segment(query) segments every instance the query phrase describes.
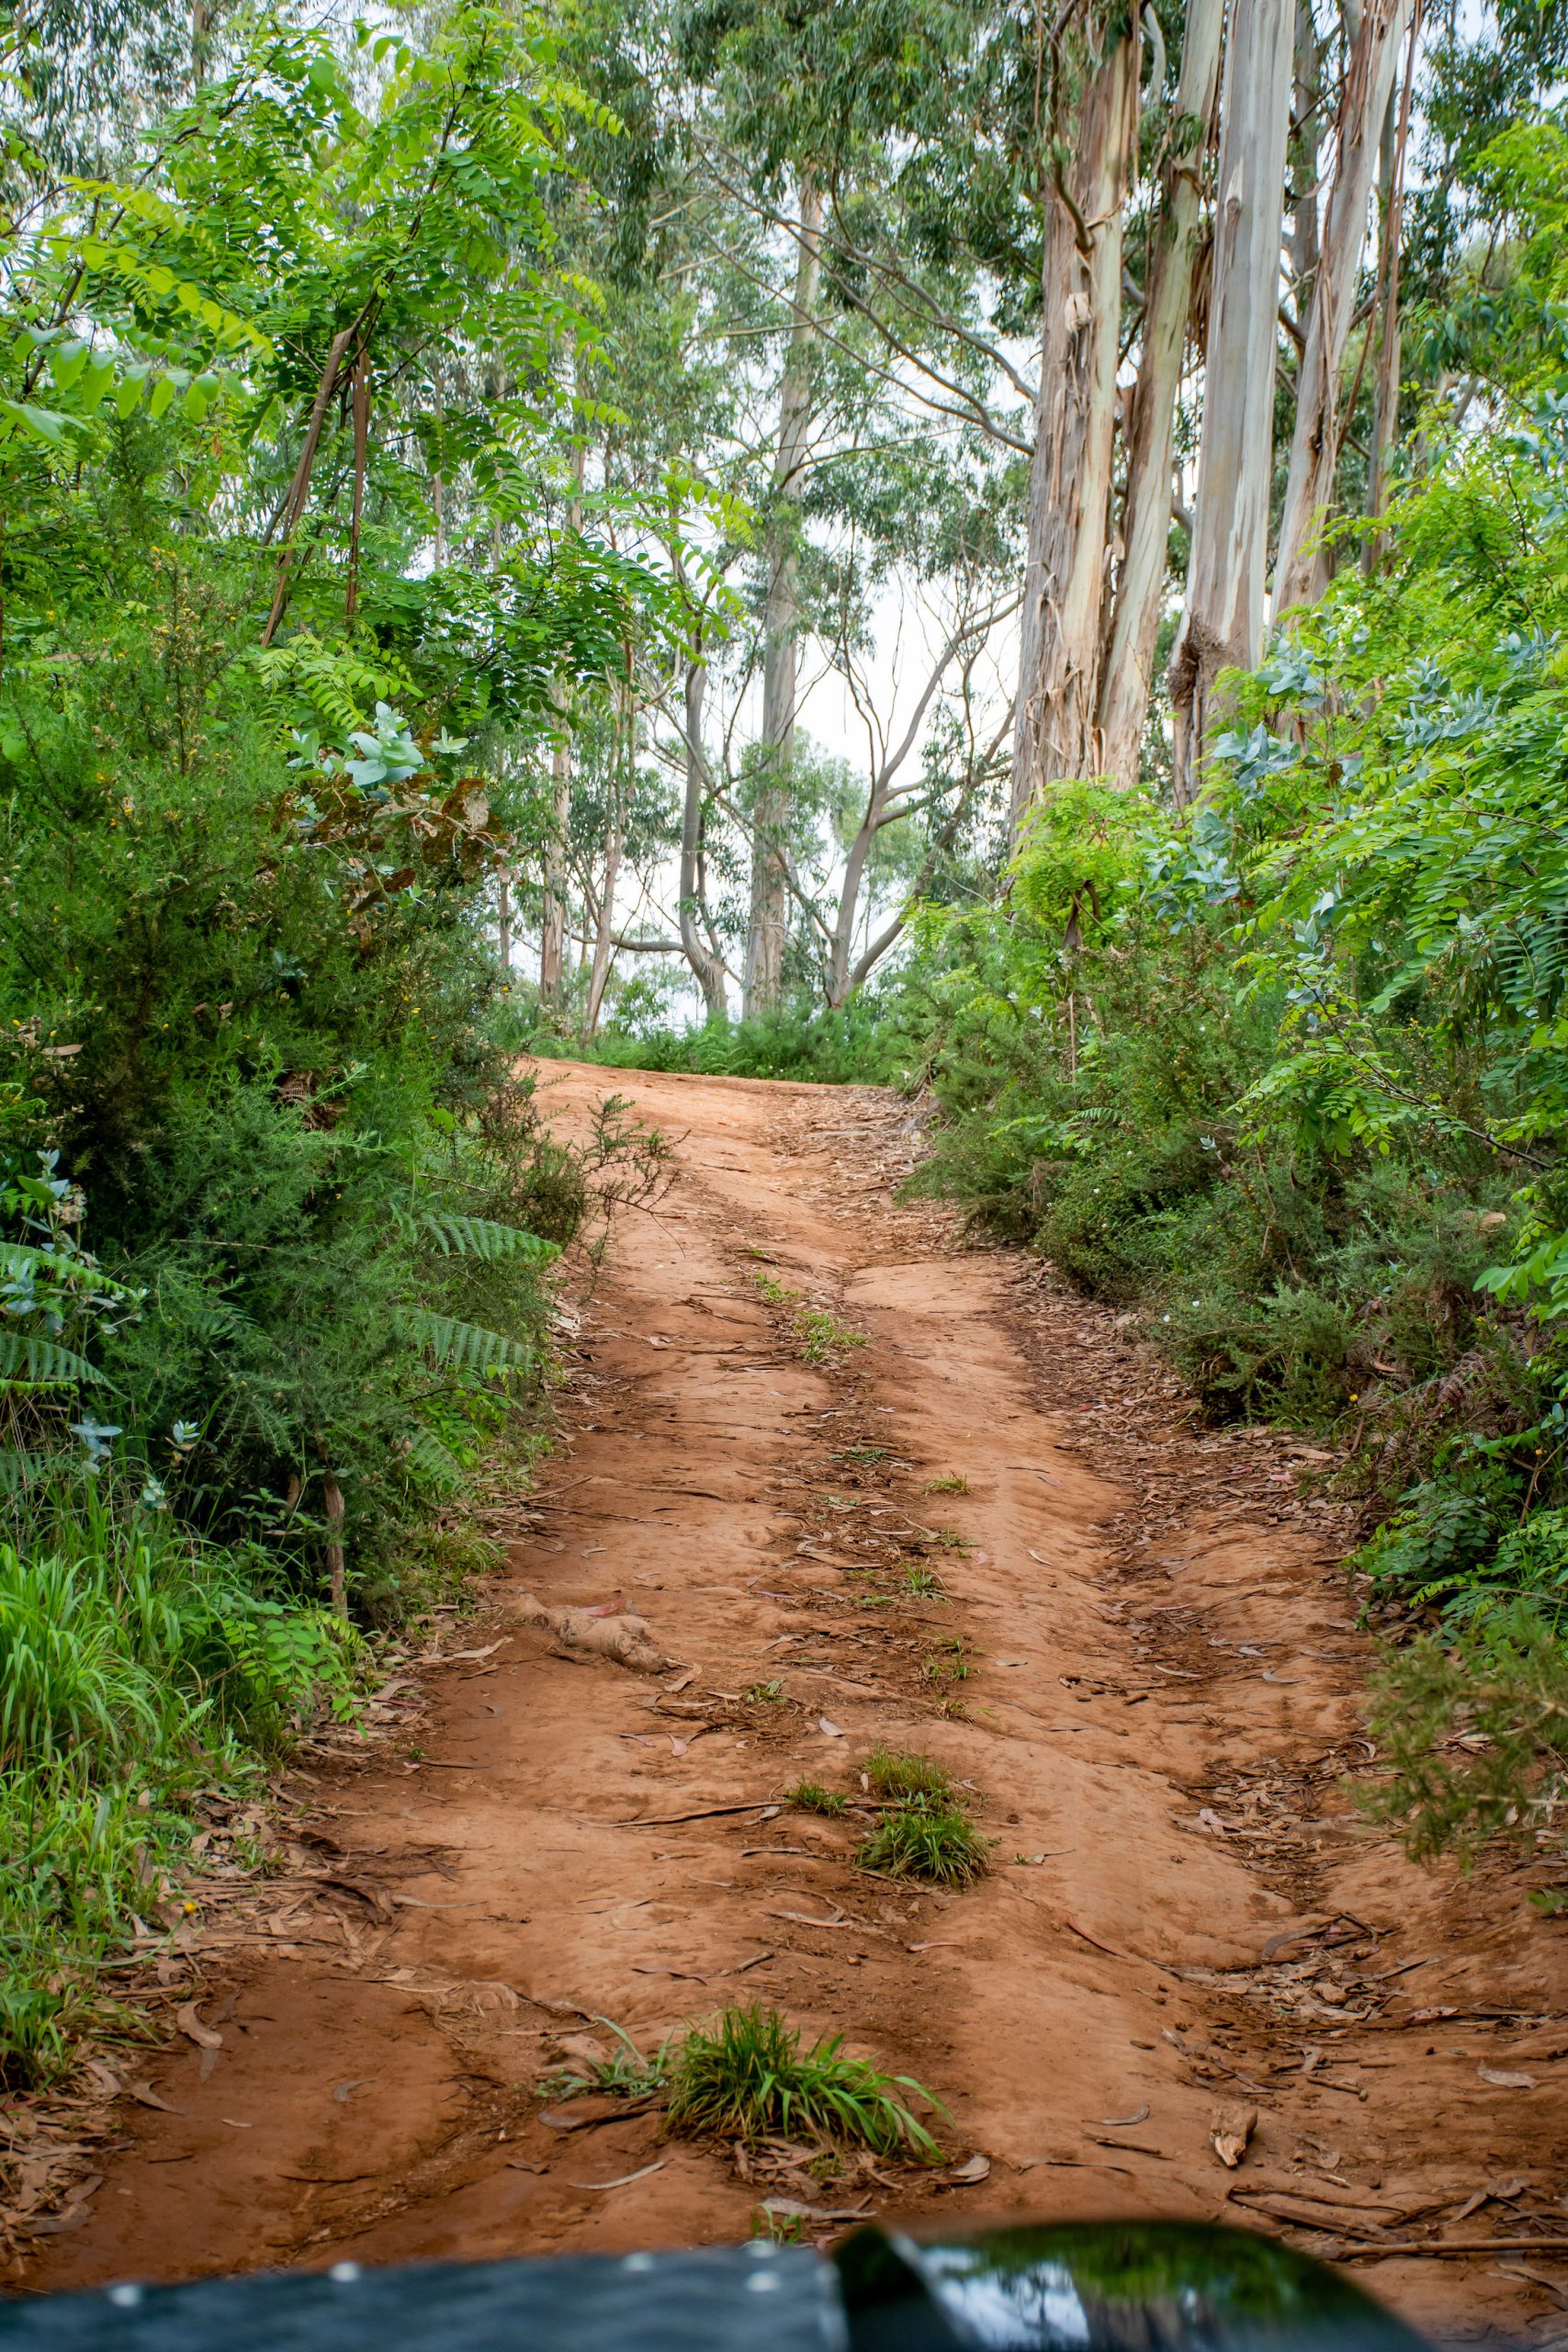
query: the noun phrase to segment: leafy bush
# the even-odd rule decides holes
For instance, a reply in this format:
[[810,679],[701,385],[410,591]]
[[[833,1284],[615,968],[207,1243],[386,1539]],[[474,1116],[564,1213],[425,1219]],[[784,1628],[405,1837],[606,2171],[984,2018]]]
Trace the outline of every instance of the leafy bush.
[[[1374,1690],[1370,1726],[1383,1753],[1380,1779],[1364,1801],[1371,1815],[1388,1826],[1415,1860],[1430,1860],[1453,1849],[1467,1862],[1482,1840],[1498,1835],[1562,1868],[1568,1864],[1568,1652],[1555,1620],[1519,1599],[1451,1639],[1425,1634],[1388,1657]],[[1539,1907],[1559,1910],[1568,1904],[1568,1885],[1540,1891]],[[1562,1554],[1557,1549],[1556,1582],[1561,1589]]]

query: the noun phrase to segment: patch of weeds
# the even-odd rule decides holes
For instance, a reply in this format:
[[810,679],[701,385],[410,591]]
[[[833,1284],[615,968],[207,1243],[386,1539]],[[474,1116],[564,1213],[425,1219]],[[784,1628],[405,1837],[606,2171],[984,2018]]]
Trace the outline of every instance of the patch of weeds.
[[816,2138],[858,2145],[886,2156],[925,2163],[941,2162],[942,2153],[931,2132],[914,2115],[908,2099],[917,2099],[945,2114],[939,2102],[911,2077],[887,2075],[868,2061],[844,2055],[842,2035],[825,2037],[804,2049],[801,2032],[778,2011],[758,2004],[722,2010],[710,2026],[693,2027],[678,2047],[670,2064],[667,2130],[681,2136],[720,2136],[751,2142],[771,2134],[795,2139]]
[[899,1589],[908,1596],[946,1601],[950,1597],[937,1574],[928,1566],[916,1563],[907,1563],[902,1566],[899,1576]]
[[790,1306],[798,1301],[801,1294],[780,1282],[774,1274],[758,1269],[751,1277],[760,1295],[767,1305],[781,1307]]
[[607,2028],[619,2044],[608,2060],[591,2064],[584,2074],[562,2070],[542,2077],[537,2087],[540,2098],[560,2100],[591,2094],[612,2094],[636,2099],[651,2096],[664,2086],[669,2040],[650,2055],[645,2056],[624,2030],[609,2018],[597,2017],[594,2021]]
[[946,1475],[927,1482],[924,1490],[928,1495],[967,1495],[970,1491],[966,1478],[963,1475],[954,1473]]
[[753,2209],[749,2234],[754,2240],[765,2238],[778,2245],[798,2245],[809,2242],[809,2229],[805,2215],[770,2211],[764,2205]]
[[972,1541],[954,1529],[943,1528],[931,1531],[931,1540],[945,1550],[958,1552],[966,1555],[975,1548]]
[[846,1351],[867,1344],[868,1335],[847,1325],[829,1310],[802,1307],[796,1310],[795,1325],[804,1361],[810,1363],[820,1363]]
[[873,1795],[889,1804],[928,1803],[937,1804],[957,1804],[957,1789],[944,1768],[929,1756],[892,1750],[880,1744],[866,1758],[862,1769]]
[[840,1817],[848,1813],[848,1801],[844,1795],[812,1781],[802,1779],[784,1792],[784,1802],[792,1807],[829,1817]]
[[874,1444],[858,1444],[832,1452],[830,1458],[837,1461],[860,1463],[873,1464],[889,1458],[890,1449]]
[[775,1679],[765,1682],[759,1682],[749,1687],[741,1695],[746,1702],[756,1703],[780,1703],[784,1693],[782,1679]]
[[967,1679],[970,1670],[969,1654],[963,1639],[955,1636],[939,1643],[925,1654],[920,1669],[927,1682],[942,1685]]
[[959,1805],[916,1803],[888,1813],[868,1834],[855,1858],[857,1866],[892,1878],[915,1877],[932,1883],[959,1888],[970,1885],[986,1873],[988,1866],[987,1846],[970,1815]]

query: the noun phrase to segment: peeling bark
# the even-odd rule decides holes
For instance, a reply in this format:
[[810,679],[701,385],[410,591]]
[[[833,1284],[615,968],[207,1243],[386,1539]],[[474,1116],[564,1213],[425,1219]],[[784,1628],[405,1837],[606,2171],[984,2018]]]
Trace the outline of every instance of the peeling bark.
[[1101,26],[1080,37],[1082,91],[1067,160],[1047,198],[1042,277],[1042,352],[1029,504],[1028,539],[1011,789],[1011,825],[1015,839],[1032,803],[1056,779],[1095,774],[1103,765],[1098,715],[1122,276],[1122,217],[1137,112],[1137,42],[1129,33]]
[[1103,768],[1122,787],[1135,783],[1159,628],[1170,527],[1174,426],[1198,249],[1203,153],[1211,132],[1217,88],[1225,0],[1189,0],[1181,61],[1163,165],[1160,217],[1149,272],[1139,370],[1132,404],[1129,461],[1122,534],[1124,548],[1099,704]]
[[1324,220],[1321,257],[1306,322],[1289,472],[1280,526],[1273,601],[1276,616],[1294,605],[1316,602],[1329,582],[1329,559],[1318,541],[1321,524],[1331,504],[1343,434],[1339,407],[1339,378],[1366,236],[1370,198],[1407,12],[1407,0],[1367,0],[1354,36],[1338,112],[1335,169]]
[[1224,89],[1201,442],[1185,610],[1172,658],[1170,684],[1175,719],[1175,795],[1183,803],[1195,797],[1198,762],[1215,717],[1215,685],[1225,667],[1253,667],[1260,651],[1264,613],[1283,187],[1295,17],[1294,0],[1231,0]]

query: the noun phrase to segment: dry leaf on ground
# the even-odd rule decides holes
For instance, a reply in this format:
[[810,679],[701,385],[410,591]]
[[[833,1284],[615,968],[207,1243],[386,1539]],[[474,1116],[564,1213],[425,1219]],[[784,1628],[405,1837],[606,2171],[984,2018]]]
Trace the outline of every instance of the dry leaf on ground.
[[215,2052],[222,2048],[222,2036],[200,2020],[197,2002],[191,2001],[182,2006],[176,2012],[176,2022],[181,2031],[205,2051]]
[[1215,2152],[1227,2168],[1235,2168],[1240,2164],[1257,2124],[1257,2110],[1252,2109],[1216,2109],[1212,2119],[1211,2134]]

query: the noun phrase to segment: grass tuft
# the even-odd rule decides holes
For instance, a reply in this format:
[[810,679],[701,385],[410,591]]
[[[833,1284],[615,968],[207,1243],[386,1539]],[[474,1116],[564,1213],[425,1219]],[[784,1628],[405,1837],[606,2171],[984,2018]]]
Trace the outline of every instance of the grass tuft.
[[924,1491],[930,1495],[967,1495],[970,1491],[966,1478],[961,1474],[954,1473],[942,1476],[927,1482]]
[[803,1779],[784,1792],[784,1802],[794,1808],[830,1817],[842,1817],[848,1812],[848,1802],[845,1796],[812,1781]]
[[880,2155],[924,2163],[941,2162],[942,2151],[908,2103],[913,2098],[944,2113],[938,2101],[910,2076],[889,2076],[868,2061],[844,2055],[841,2036],[826,2037],[803,2049],[801,2032],[778,2011],[758,2004],[723,2010],[710,2026],[692,2028],[673,2055],[669,2073],[668,2130],[681,2136],[716,2135],[752,2142],[767,2134],[821,2139],[864,2147]]
[[946,1770],[927,1755],[893,1750],[879,1743],[865,1758],[863,1769],[873,1795],[893,1804],[921,1802],[941,1804],[959,1803],[955,1786]]
[[958,1805],[916,1803],[887,1815],[867,1835],[855,1859],[858,1867],[895,1878],[912,1877],[949,1887],[966,1887],[986,1874],[988,1865],[988,1847],[969,1815]]

